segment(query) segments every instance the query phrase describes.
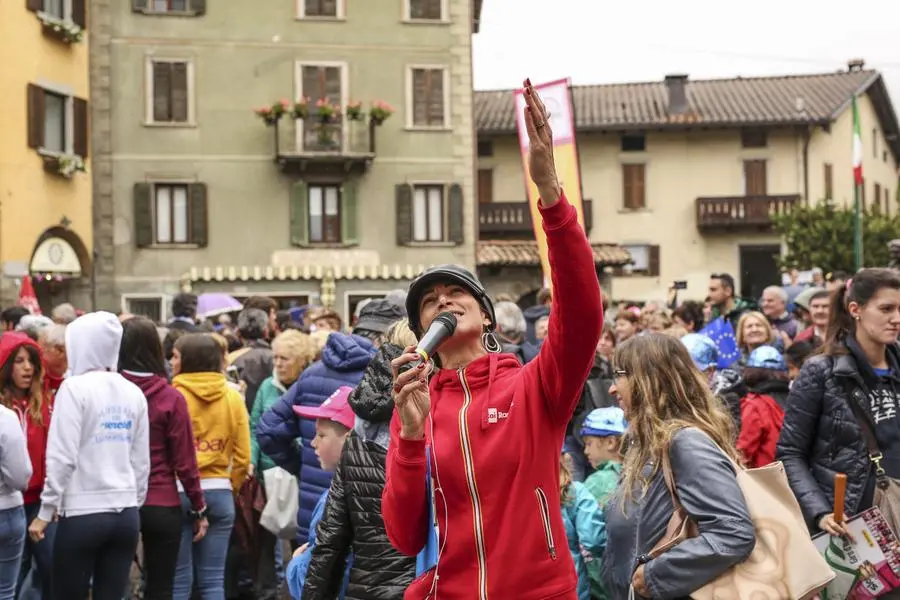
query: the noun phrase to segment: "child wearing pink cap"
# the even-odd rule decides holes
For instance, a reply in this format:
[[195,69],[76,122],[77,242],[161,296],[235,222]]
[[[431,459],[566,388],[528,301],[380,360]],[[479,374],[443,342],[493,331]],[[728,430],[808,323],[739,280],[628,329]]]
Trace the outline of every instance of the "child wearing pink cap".
[[[339,463],[344,443],[354,426],[355,414],[347,401],[352,387],[342,386],[320,405],[315,407],[294,406],[293,411],[299,418],[316,419],[316,435],[311,444],[324,471],[333,472]],[[319,498],[314,510],[310,524],[309,541],[298,548],[288,566],[286,577],[292,598],[300,600],[313,550],[316,544],[316,529],[327,505],[328,489]],[[348,557],[344,580],[339,599],[344,599],[352,556]]]

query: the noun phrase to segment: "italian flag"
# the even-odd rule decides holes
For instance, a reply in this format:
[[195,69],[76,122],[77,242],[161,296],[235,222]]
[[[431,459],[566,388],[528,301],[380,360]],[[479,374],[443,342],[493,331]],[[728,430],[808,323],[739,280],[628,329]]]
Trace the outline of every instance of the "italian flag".
[[863,153],[859,115],[856,98],[855,95],[852,101],[853,121],[853,146],[852,150],[854,179],[856,186],[863,185],[863,173],[862,169]]

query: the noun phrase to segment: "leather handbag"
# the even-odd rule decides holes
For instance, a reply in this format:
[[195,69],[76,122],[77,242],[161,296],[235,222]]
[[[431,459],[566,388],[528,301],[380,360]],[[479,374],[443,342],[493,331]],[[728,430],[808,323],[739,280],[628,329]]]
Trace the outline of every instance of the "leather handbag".
[[[743,492],[756,533],[757,542],[751,554],[747,559],[691,593],[691,598],[698,600],[805,600],[813,598],[836,576],[813,543],[805,526],[800,507],[789,485],[783,465],[780,461],[757,469],[745,469],[733,461],[738,484]],[[656,558],[683,541],[699,534],[697,527],[680,502],[669,457],[666,452],[660,464],[666,485],[671,495],[674,509],[665,534],[649,553],[650,558]]]

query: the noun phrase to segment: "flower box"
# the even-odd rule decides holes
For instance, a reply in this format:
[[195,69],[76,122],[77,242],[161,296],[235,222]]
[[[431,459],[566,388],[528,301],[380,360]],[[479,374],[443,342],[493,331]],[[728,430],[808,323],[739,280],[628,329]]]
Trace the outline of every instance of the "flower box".
[[67,44],[73,44],[81,42],[84,36],[84,29],[71,21],[61,20],[45,13],[38,13],[38,18],[41,22],[42,26],[42,31],[45,36],[51,37]]
[[42,158],[45,172],[68,179],[70,179],[78,172],[86,172],[86,167],[83,159],[76,155],[43,155]]

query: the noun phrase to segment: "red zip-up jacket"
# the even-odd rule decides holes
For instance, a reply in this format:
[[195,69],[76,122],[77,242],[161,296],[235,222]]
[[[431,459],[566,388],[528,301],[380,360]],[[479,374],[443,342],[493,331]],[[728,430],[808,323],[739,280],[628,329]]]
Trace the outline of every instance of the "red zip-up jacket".
[[12,408],[19,418],[26,440],[29,457],[32,463],[32,476],[23,495],[25,505],[39,503],[46,473],[45,464],[46,452],[52,409],[52,396],[49,391],[48,381],[46,377],[46,365],[43,361],[43,356],[37,343],[25,334],[18,332],[6,332],[0,338],[0,366],[4,365],[22,346],[30,346],[37,349],[41,362],[41,367],[44,374],[43,389],[44,399],[42,406],[42,423],[36,422],[31,416],[28,406],[29,398],[17,399]]
[[387,534],[393,545],[404,554],[415,555],[423,549],[429,531],[425,444],[431,445],[432,471],[440,550],[437,566],[412,583],[405,593],[405,599],[501,600],[576,599],[576,576],[561,515],[559,486],[560,470],[559,459],[566,430],[593,362],[603,320],[600,290],[590,246],[572,205],[563,197],[555,206],[541,210],[548,243],[553,287],[549,332],[537,358],[523,367],[512,354],[488,354],[459,370],[437,370],[430,382],[431,407],[424,440],[402,440],[398,415],[393,418],[382,509]]
[[783,423],[785,412],[773,397],[766,394],[750,393],[741,400],[741,429],[736,445],[744,457],[748,467],[755,468],[766,466],[775,461],[776,447]]

